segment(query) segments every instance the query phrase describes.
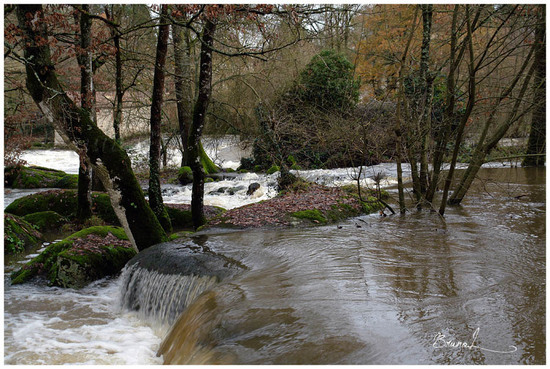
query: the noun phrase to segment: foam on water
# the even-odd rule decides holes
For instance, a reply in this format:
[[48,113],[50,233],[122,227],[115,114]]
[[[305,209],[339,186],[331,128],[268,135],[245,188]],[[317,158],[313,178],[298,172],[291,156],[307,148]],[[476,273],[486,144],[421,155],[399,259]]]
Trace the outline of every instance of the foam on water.
[[13,286],[9,285],[9,277],[5,277],[4,308],[4,364],[11,364],[150,364],[161,364],[163,360],[155,355],[164,333],[154,329],[143,322],[133,313],[122,312],[119,305],[119,280],[102,280],[81,290],[64,289],[31,284]]

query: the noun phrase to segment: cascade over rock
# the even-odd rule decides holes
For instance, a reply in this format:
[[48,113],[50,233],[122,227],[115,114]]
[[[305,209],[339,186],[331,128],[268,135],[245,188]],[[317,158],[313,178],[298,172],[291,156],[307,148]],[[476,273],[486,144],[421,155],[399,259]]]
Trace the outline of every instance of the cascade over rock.
[[122,277],[121,303],[123,308],[138,311],[143,318],[151,319],[162,324],[171,324],[187,306],[205,291],[209,289],[224,279],[234,276],[245,268],[242,264],[232,259],[212,251],[208,247],[200,245],[191,240],[184,239],[158,244],[142,251],[129,261],[124,269]]

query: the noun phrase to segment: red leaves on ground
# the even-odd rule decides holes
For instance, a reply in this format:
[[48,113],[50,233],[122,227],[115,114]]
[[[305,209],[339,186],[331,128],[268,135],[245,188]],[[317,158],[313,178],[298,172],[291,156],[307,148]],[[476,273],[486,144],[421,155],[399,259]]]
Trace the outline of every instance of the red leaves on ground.
[[117,247],[132,248],[130,241],[125,240],[121,240],[116,237],[109,232],[105,237],[102,237],[94,234],[90,234],[83,238],[79,238],[74,241],[71,250],[73,254],[83,255],[91,253],[101,254],[107,252],[106,247]]
[[212,221],[209,225],[227,224],[246,228],[251,227],[274,226],[290,226],[288,214],[299,211],[316,209],[322,212],[326,212],[336,205],[341,204],[347,204],[359,209],[360,205],[357,200],[349,196],[342,190],[338,188],[327,187],[315,184],[311,186],[305,192],[290,193],[265,201],[230,210],[223,214],[222,218]]

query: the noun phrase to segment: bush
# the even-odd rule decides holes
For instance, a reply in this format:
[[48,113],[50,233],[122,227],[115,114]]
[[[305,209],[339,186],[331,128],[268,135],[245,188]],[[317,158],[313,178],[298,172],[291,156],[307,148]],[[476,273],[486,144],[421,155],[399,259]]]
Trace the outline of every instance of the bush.
[[359,95],[359,81],[354,79],[354,67],[352,63],[348,61],[345,55],[332,50],[326,50],[313,57],[311,61],[300,74],[298,81],[296,93],[301,101],[314,105],[319,108],[329,110],[333,109],[344,112],[350,110],[357,104]]

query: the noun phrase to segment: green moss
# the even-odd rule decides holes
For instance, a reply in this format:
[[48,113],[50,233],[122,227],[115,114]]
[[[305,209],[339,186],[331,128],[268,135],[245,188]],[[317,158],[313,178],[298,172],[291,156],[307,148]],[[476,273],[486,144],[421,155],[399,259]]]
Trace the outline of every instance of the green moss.
[[40,167],[19,167],[15,170],[12,168],[5,168],[5,175],[7,179],[6,184],[8,187],[17,188],[55,188],[76,189],[78,185],[78,176],[67,174],[62,171]]
[[191,211],[189,210],[182,210],[165,206],[167,212],[169,216],[173,227],[178,228],[191,228],[193,227]]
[[[77,273],[75,278],[79,279],[78,274],[86,274],[88,281],[90,277],[97,278],[102,278],[117,269],[122,268],[125,262],[135,255],[135,251],[129,245],[125,246],[101,245],[97,246],[92,242],[88,248],[72,248],[77,240],[84,239],[90,235],[94,235],[104,238],[111,234],[119,240],[128,240],[123,228],[105,226],[87,228],[73,234],[61,241],[48,246],[41,254],[34,258],[17,271],[11,274],[12,284],[23,283],[38,275],[46,275],[51,284],[67,286],[67,280],[62,281],[58,278],[61,267],[65,274],[71,274],[78,269],[79,273]],[[76,282],[80,287],[83,279]],[[63,262],[59,260],[70,260],[74,262]]]
[[78,175],[77,175],[70,174],[66,175],[56,182],[56,183],[53,187],[57,188],[68,189],[77,189],[78,187]]
[[261,165],[256,165],[253,167],[253,171],[256,172],[261,172],[263,168],[262,167]]
[[274,165],[268,169],[266,173],[266,174],[270,175],[275,173],[279,171],[280,171],[280,167],[276,165]]
[[193,176],[192,169],[188,166],[184,166],[178,169],[178,180],[182,185],[186,185],[193,182]]
[[[74,218],[77,206],[77,195],[75,190],[54,190],[52,191],[47,191],[34,194],[17,199],[4,209],[6,213],[22,216],[38,212],[53,211],[65,217]],[[108,223],[118,225],[119,221],[112,207],[109,196],[104,193],[92,193],[92,207],[93,213]]]
[[65,217],[53,211],[43,211],[29,214],[24,216],[23,219],[28,222],[38,227],[39,230],[43,232],[46,231],[50,231],[58,229],[64,224],[68,221]]
[[330,210],[325,214],[330,222],[336,222],[352,217],[360,215],[360,210],[348,204],[340,203],[336,205],[332,205]]
[[205,179],[205,183],[210,183],[214,182],[214,179],[211,177],[206,177]]
[[117,216],[112,207],[110,198],[107,194],[103,193],[92,193],[92,210],[95,214],[108,223],[116,225],[119,225],[119,221]]
[[291,212],[291,216],[299,219],[303,219],[310,220],[314,222],[325,223],[327,223],[327,220],[321,211],[317,209],[310,209],[312,210],[307,210],[299,211],[292,213]]
[[369,196],[366,202],[362,202],[362,208],[364,213],[368,214],[376,212],[384,209],[384,205],[375,197],[371,196]]
[[30,223],[16,216],[9,214],[4,214],[4,254],[12,254],[22,252],[27,247],[39,243],[42,236]]

